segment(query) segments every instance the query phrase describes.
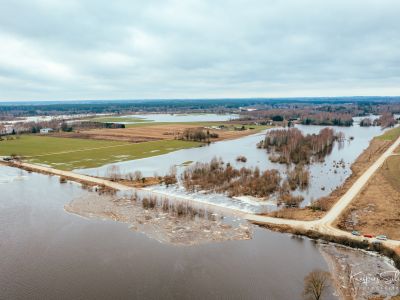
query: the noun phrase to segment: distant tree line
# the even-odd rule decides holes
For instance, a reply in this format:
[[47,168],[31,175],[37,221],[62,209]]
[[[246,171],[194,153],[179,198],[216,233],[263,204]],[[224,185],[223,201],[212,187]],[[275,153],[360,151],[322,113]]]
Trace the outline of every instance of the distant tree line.
[[353,124],[353,119],[351,114],[320,112],[322,113],[311,114],[304,116],[302,116],[300,122],[304,125],[310,125],[343,126],[352,126]]
[[[0,121],[12,117],[47,115],[108,113],[119,114],[138,112],[153,112],[168,113],[191,112],[206,112],[223,113],[237,111],[244,107],[255,107],[259,110],[276,110],[289,111],[294,116],[298,115],[297,111],[301,109],[328,112],[349,113],[355,116],[359,116],[371,114],[380,114],[384,112],[400,113],[400,97],[349,97],[343,98],[339,97],[325,98],[311,98],[257,99],[196,99],[174,100],[127,100],[123,101],[115,100],[92,101],[46,102],[9,102],[0,104]],[[283,118],[288,121],[288,118],[280,113],[274,115],[279,119]]]

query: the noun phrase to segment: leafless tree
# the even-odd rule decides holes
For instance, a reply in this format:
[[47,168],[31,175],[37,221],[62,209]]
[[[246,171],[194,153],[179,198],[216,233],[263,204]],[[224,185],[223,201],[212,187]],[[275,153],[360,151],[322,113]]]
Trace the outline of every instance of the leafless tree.
[[121,179],[121,174],[120,169],[119,167],[115,165],[112,165],[107,168],[107,177],[109,177],[112,181],[116,181],[120,179]]
[[138,171],[138,170],[134,172],[134,179],[137,181],[141,180],[143,176],[141,172],[142,171]]
[[5,126],[2,124],[0,124],[0,136],[4,134],[5,134]]
[[311,300],[322,300],[327,291],[330,285],[331,278],[329,273],[321,270],[316,269],[311,272],[305,277],[304,282],[304,291],[303,293],[304,299]]

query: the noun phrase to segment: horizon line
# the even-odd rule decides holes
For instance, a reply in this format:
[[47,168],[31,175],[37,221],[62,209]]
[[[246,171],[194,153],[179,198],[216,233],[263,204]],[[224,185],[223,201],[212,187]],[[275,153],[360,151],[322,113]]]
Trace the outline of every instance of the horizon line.
[[25,100],[21,99],[17,100],[4,100],[0,99],[0,104],[5,103],[19,103],[42,102],[97,102],[95,101],[104,102],[111,101],[115,102],[120,101],[120,102],[131,101],[184,101],[199,100],[197,101],[206,100],[284,100],[289,99],[298,100],[305,99],[309,100],[314,99],[339,99],[362,98],[400,98],[400,95],[360,95],[355,96],[306,96],[268,97],[218,97],[212,98],[208,97],[200,98],[135,98],[131,99],[127,98],[113,99],[72,99],[55,100],[49,99],[37,99]]

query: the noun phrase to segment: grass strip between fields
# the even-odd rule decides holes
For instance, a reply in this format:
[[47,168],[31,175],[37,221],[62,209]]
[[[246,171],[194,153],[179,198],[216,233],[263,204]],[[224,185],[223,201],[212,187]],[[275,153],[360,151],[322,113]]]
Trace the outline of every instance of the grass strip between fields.
[[383,140],[393,141],[397,139],[400,135],[400,126],[397,126],[397,127],[387,130],[385,133],[377,137],[378,139]]

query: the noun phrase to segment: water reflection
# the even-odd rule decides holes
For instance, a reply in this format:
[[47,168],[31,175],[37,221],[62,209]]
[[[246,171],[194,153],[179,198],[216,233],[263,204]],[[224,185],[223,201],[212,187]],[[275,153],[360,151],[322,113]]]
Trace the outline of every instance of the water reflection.
[[128,121],[124,122],[124,117],[129,118],[139,118],[143,121],[154,122],[164,122],[168,123],[179,122],[208,122],[227,121],[236,119],[240,116],[236,114],[208,114],[203,114],[142,114],[121,116],[121,121],[117,123],[126,124],[133,124],[139,122],[134,122]]

